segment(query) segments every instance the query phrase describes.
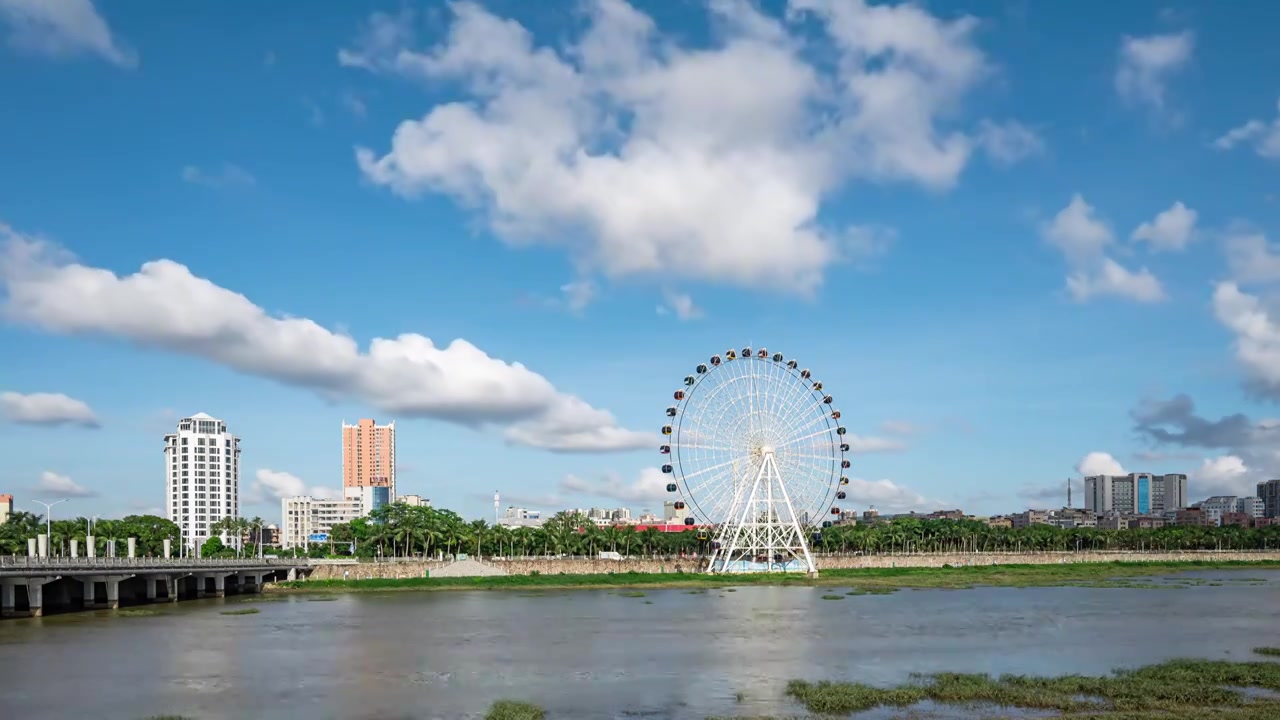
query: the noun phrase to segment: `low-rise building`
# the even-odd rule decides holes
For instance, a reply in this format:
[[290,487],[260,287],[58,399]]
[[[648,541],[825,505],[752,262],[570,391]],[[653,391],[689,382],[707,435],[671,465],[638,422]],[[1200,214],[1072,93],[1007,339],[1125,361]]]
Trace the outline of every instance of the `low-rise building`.
[[1210,518],[1201,508],[1188,508],[1177,511],[1176,515],[1175,524],[1182,526],[1212,526],[1217,524],[1215,519]]
[[958,520],[962,520],[966,517],[963,511],[959,509],[952,510],[937,510],[927,515],[925,519],[937,519]]
[[408,495],[401,495],[397,497],[397,502],[413,507],[430,507],[432,502],[428,499],[425,499],[418,495],[412,494]]
[[0,524],[7,522],[9,517],[13,512],[13,496],[10,494],[0,494]]
[[309,542],[325,542],[332,527],[350,522],[360,517],[366,517],[376,510],[388,504],[390,493],[390,487],[374,485],[344,487],[343,498],[318,498],[310,496],[295,496],[282,499],[282,526],[280,530],[280,544],[283,549],[305,546]]
[[1049,512],[1046,510],[1040,510],[1030,509],[1021,513],[1014,514],[1011,518],[1013,528],[1018,529],[1029,527],[1036,524],[1046,525],[1050,524],[1049,519]]
[[1006,516],[1001,516],[993,516],[987,519],[986,523],[989,527],[998,528],[1012,528],[1013,524],[1012,520]]
[[1243,528],[1247,528],[1251,527],[1252,516],[1246,513],[1240,512],[1226,512],[1221,515],[1218,521],[1219,526],[1234,526]]

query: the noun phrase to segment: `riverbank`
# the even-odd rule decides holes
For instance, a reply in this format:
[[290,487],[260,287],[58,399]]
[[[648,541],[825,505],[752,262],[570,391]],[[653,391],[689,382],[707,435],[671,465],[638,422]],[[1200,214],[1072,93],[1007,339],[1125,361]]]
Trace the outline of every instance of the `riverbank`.
[[[1280,560],[1245,561],[1231,560],[1182,562],[1137,562],[975,565],[954,567],[908,567],[823,570],[816,579],[800,574],[763,574],[711,575],[691,572],[681,573],[536,574],[475,577],[428,577],[308,580],[269,584],[266,592],[346,592],[399,591],[621,589],[660,588],[710,588],[756,585],[793,586],[838,586],[866,592],[889,591],[908,588],[965,589],[980,586],[1019,587],[1067,586],[1116,587],[1148,586],[1140,579],[1177,574],[1192,570],[1280,570]],[[1159,587],[1181,587],[1190,582]],[[1258,581],[1251,577],[1237,581]]]
[[[1179,659],[1134,669],[1117,670],[1111,675],[1096,677],[1073,675],[1057,677],[1007,676],[994,677],[986,674],[942,673],[921,676],[896,687],[879,687],[853,682],[791,680],[786,687],[785,695],[820,717],[846,716],[883,707],[908,712],[929,702],[934,712],[940,707],[955,708],[966,718],[1044,713],[1051,717],[1085,716],[1099,720],[1197,720],[1208,717],[1224,720],[1272,720],[1280,716],[1280,663],[1257,659],[1242,661]],[[540,706],[525,702],[505,700],[493,704],[484,720],[543,720],[548,715]],[[1255,655],[1280,656],[1280,648],[1254,648]],[[747,718],[711,717],[706,720],[743,720]],[[752,720],[769,720],[754,715]]]

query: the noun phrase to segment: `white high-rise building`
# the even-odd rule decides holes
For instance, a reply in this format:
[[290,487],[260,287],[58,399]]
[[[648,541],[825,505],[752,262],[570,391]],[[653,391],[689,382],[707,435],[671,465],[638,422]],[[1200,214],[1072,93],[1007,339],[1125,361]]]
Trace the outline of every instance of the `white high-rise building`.
[[[190,549],[202,544],[210,537],[209,527],[224,517],[239,517],[239,439],[227,432],[226,423],[202,412],[180,420],[176,433],[165,435],[166,495],[167,517],[179,526],[182,534],[180,545]],[[237,544],[241,539],[221,533],[224,543]]]

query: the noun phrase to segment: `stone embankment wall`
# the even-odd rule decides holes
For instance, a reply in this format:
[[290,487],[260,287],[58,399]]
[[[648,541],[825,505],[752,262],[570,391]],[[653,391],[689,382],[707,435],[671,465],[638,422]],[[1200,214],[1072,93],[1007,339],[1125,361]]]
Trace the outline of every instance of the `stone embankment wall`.
[[[1280,551],[1258,552],[1209,551],[1205,552],[1078,552],[1004,553],[949,553],[906,555],[827,555],[814,557],[819,569],[842,569],[908,567],[974,566],[1020,564],[1049,564],[1091,562],[1103,562],[1280,561]],[[513,575],[537,573],[544,575],[566,574],[649,573],[701,572],[704,568],[704,559],[651,560],[643,559],[614,561],[597,559],[549,559],[509,560],[485,560],[487,565]],[[349,579],[423,577],[425,571],[435,574],[450,563],[444,562],[401,562],[320,565],[311,575],[311,579],[343,579],[345,570]]]

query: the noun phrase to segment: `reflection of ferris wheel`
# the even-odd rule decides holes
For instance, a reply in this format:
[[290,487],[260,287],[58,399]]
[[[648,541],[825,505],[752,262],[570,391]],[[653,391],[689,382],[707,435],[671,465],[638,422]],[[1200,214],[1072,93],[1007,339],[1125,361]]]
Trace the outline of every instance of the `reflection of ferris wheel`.
[[710,572],[817,571],[808,547],[808,533],[818,527],[827,513],[838,517],[840,510],[831,503],[845,497],[848,444],[831,397],[807,370],[780,354],[747,347],[711,357],[708,364],[698,364],[695,374],[687,376],[666,413],[663,472],[672,476],[666,490],[681,495],[674,508],[691,512],[684,523],[712,525]]

